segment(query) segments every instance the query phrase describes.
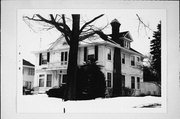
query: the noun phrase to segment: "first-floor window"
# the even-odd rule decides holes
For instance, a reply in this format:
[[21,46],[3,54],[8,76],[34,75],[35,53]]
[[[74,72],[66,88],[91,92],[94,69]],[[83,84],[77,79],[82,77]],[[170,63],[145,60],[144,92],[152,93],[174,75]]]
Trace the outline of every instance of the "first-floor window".
[[44,73],[43,75],[39,75],[39,87],[44,87]]
[[62,84],[66,84],[67,82],[67,75],[65,74],[63,74],[62,79]]
[[111,87],[111,79],[112,81],[111,77],[111,73],[109,71],[107,74],[107,87]]
[[134,89],[135,89],[135,77],[133,75],[131,78],[131,88]]
[[52,74],[48,74],[47,77],[46,83],[46,87],[51,87],[52,83]]
[[125,75],[122,75],[122,88],[126,87],[125,86]]
[[140,87],[140,77],[137,77],[137,89],[141,88]]

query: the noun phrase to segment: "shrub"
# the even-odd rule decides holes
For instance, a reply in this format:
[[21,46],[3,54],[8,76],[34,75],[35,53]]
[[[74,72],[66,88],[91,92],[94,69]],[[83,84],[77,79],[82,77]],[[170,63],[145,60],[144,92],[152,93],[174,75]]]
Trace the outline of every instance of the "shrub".
[[47,92],[46,90],[46,94],[49,96],[47,97],[51,97],[62,98],[63,99],[65,88],[64,86],[60,87],[55,87],[51,89],[50,88]]
[[102,71],[101,70],[101,66],[97,65],[96,62],[92,61],[90,61],[85,64],[86,65],[80,66],[80,68],[78,69],[77,92],[77,99],[94,99],[100,97],[105,97],[105,92],[106,86],[105,81],[105,77]]
[[133,90],[133,89],[127,87],[123,87],[124,95],[125,96],[132,96]]

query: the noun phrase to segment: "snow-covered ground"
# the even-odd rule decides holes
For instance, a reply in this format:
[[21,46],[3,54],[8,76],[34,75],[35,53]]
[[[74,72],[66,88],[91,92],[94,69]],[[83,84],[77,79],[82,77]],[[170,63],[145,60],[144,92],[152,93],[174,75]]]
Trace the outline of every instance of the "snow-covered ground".
[[69,101],[63,102],[63,100],[58,98],[51,98],[49,97],[45,94],[39,94],[37,95],[27,95],[18,97],[17,104],[17,111],[20,113],[118,113],[123,112],[127,113],[136,112],[161,112],[162,105],[162,98],[160,97],[147,96],[145,97],[125,97],[109,98],[103,99],[99,98],[94,100],[72,101]]

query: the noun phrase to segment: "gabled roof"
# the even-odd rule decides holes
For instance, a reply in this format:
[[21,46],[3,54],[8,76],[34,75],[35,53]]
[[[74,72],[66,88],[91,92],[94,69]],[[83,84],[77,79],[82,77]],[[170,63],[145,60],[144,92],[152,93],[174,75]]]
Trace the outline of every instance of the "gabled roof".
[[[131,36],[129,31],[122,31],[124,32],[120,32],[118,35],[119,38],[126,38],[130,40],[130,41],[134,41],[133,40]],[[112,39],[112,34],[107,35],[110,36]]]
[[57,49],[61,47],[66,47],[67,45],[67,43],[64,37],[65,36],[60,36],[55,42],[51,43],[51,46],[47,49],[50,50]]
[[141,53],[137,51],[132,48],[130,48],[130,50],[135,52],[141,55],[144,55],[142,54]]
[[34,68],[35,65],[26,60],[23,59],[23,65],[29,66],[33,66]]

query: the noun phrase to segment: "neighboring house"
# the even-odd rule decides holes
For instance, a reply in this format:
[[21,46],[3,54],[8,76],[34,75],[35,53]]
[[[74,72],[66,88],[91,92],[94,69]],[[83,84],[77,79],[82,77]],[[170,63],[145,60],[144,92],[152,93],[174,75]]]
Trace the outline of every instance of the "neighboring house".
[[[114,95],[121,95],[122,91],[122,87],[127,87],[131,88],[135,90],[140,90],[140,82],[143,82],[143,72],[141,69],[143,55],[135,50],[131,48],[131,43],[133,40],[129,31],[119,32],[120,26],[121,24],[115,19],[111,22],[112,30],[112,34],[108,35],[101,36],[95,35],[80,42],[78,52],[78,65],[83,65],[84,62],[93,57],[97,60],[98,65],[102,65],[102,71],[105,75],[106,79],[106,83],[107,89],[113,89]],[[69,47],[63,37],[58,38],[47,50],[35,52],[36,58],[36,65],[35,63],[36,70],[35,75],[34,86],[39,86],[39,91],[42,92],[47,90],[55,86],[61,86],[66,83],[67,73],[68,57]]]
[[35,72],[35,66],[31,63],[23,59],[23,87],[27,89],[32,89],[33,87],[34,78]]

